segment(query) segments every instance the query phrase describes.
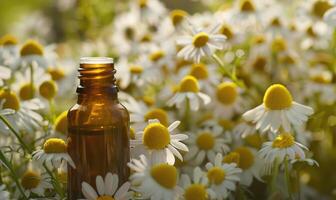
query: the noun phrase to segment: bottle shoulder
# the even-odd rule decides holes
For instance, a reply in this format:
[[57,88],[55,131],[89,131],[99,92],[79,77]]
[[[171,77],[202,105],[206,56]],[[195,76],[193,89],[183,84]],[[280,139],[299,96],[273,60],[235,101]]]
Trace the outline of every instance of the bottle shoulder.
[[69,126],[94,125],[103,125],[124,124],[129,124],[129,114],[127,110],[123,105],[118,102],[112,103],[84,103],[76,104],[69,109],[68,116],[68,120]]

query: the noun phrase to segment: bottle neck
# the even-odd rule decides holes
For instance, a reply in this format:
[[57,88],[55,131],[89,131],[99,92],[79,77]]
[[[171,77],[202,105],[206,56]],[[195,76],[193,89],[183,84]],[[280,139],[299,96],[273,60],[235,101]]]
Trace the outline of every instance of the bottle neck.
[[117,99],[117,95],[118,89],[115,84],[116,80],[114,74],[117,72],[114,68],[113,59],[109,62],[108,58],[96,58],[85,58],[85,60],[81,59],[79,70],[78,68],[79,73],[78,77],[80,81],[76,91],[78,94],[79,100],[86,97],[90,96],[95,97],[113,99]]

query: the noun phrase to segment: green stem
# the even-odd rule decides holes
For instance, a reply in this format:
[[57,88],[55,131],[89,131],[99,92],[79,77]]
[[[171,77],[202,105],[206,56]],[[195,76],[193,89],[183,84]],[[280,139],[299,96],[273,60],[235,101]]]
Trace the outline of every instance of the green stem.
[[235,83],[240,87],[244,88],[245,87],[243,83],[239,81],[238,80],[235,74],[235,69],[234,71],[233,69],[234,73],[230,73],[228,69],[224,66],[224,64],[220,58],[215,54],[213,54],[212,57],[216,62],[219,66],[221,71],[222,71],[224,75],[226,75]]
[[1,115],[0,114],[0,119],[11,131],[12,132],[13,132],[15,136],[18,140],[24,149],[25,150],[30,154],[32,153],[32,151],[24,142],[20,136],[20,135],[13,127],[8,121],[6,118]]
[[296,170],[296,178],[297,182],[298,194],[298,199],[300,200],[301,199],[301,195],[300,180],[300,171],[298,170]]
[[272,172],[273,170],[273,174],[271,182],[271,193],[272,195],[275,191],[276,193],[276,181],[278,174],[279,170],[278,163],[278,159],[276,158],[275,157],[274,164]]
[[288,192],[289,199],[293,199],[292,197],[291,188],[289,172],[288,165],[288,159],[286,155],[285,157],[284,163],[285,167],[285,176],[286,184]]
[[55,100],[51,99],[49,101],[50,110],[50,114],[51,122],[54,123],[55,121],[55,106],[54,101]]
[[0,159],[4,165],[10,172],[13,179],[19,190],[19,191],[23,197],[24,199],[28,200],[27,196],[26,196],[20,183],[19,182],[18,178],[16,177],[18,177],[15,172],[15,170],[13,170],[12,166],[5,156],[1,150],[0,153]]
[[47,170],[46,171],[51,178],[52,178],[52,182],[54,186],[56,192],[60,195],[61,199],[63,199],[65,195],[64,194],[61,186],[58,180],[57,179],[50,170],[45,163],[43,163],[43,167]]

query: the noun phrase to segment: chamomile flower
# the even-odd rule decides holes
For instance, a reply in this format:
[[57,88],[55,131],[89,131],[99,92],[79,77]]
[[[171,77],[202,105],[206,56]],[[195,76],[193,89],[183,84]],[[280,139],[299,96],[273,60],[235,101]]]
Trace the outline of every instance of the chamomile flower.
[[45,192],[46,189],[48,189],[52,188],[52,185],[50,183],[50,177],[46,174],[48,173],[40,172],[39,170],[33,169],[27,169],[21,177],[21,184],[23,189],[26,196],[30,196],[31,193],[36,194],[40,196],[43,196]]
[[16,64],[18,65],[22,65],[22,67],[26,67],[25,68],[32,64],[32,62],[36,62],[40,67],[47,67],[47,62],[44,56],[44,49],[43,47],[38,41],[34,40],[27,40],[23,45],[20,50],[20,58],[18,63]]
[[3,183],[1,186],[0,184],[0,199],[5,200],[9,200],[10,194],[7,190],[6,192],[6,187]]
[[216,193],[210,188],[208,188],[208,184],[209,182],[207,177],[205,173],[198,167],[197,166],[194,170],[193,175],[193,179],[191,180],[189,176],[185,174],[182,175],[180,183],[184,190],[183,195],[181,199],[186,200],[194,200],[196,199],[201,200],[212,199],[216,197]]
[[181,153],[177,149],[184,151],[188,151],[188,147],[180,141],[187,140],[188,136],[184,134],[174,134],[173,131],[177,128],[181,121],[175,121],[168,127],[164,126],[159,120],[155,119],[153,120],[149,120],[147,125],[143,131],[136,133],[135,140],[131,141],[131,143],[136,144],[135,148],[139,148],[138,152],[142,153],[143,152],[148,152],[152,159],[153,163],[167,162],[174,165],[175,159],[174,155],[182,161],[183,159]]
[[160,1],[156,0],[137,0],[131,3],[131,12],[134,12],[139,13],[141,18],[147,20],[145,21],[152,22],[158,20],[158,18],[160,18],[166,13],[166,9],[162,3]]
[[67,145],[64,140],[57,138],[50,138],[45,141],[45,142],[42,149],[36,150],[33,154],[33,159],[38,161],[42,163],[46,163],[49,167],[54,168],[58,168],[61,164],[63,160],[64,160],[74,168],[76,168],[74,163],[72,159],[67,152]]
[[278,163],[282,163],[287,156],[289,160],[301,159],[305,159],[305,155],[304,150],[308,150],[308,148],[301,144],[295,141],[293,136],[289,133],[284,132],[280,134],[272,141],[264,143],[262,148],[258,153],[259,156],[269,163],[273,163],[276,159]]
[[256,123],[256,129],[262,132],[269,130],[273,132],[277,132],[281,126],[286,131],[290,131],[291,125],[295,126],[299,126],[303,124],[313,112],[312,108],[298,103],[292,100],[292,96],[285,86],[278,84],[272,84],[266,91],[263,100],[263,104],[243,114],[244,119],[251,122]]
[[260,175],[260,173],[264,163],[262,159],[261,159],[257,156],[257,152],[253,149],[245,146],[238,146],[240,147],[236,147],[233,151],[228,154],[224,156],[223,161],[225,163],[236,163],[238,168],[242,169],[242,173],[239,174],[241,184],[248,186],[252,184],[254,178],[261,180]]
[[143,198],[149,198],[153,200],[168,200],[177,199],[182,194],[181,188],[177,185],[178,181],[178,176],[177,169],[172,165],[165,163],[149,164],[153,162],[147,160],[147,159],[144,155],[140,155],[140,160],[132,159],[128,165],[134,172],[130,177],[131,182],[133,186],[132,188],[136,191],[141,193]]
[[217,86],[214,93],[214,103],[213,105],[218,109],[215,109],[215,115],[218,116],[226,118],[231,118],[236,112],[240,112],[242,109],[242,102],[239,95],[240,94],[240,90],[236,84],[232,82],[228,81],[226,81],[217,85]]
[[226,139],[222,138],[223,130],[222,128],[218,126],[214,126],[213,128],[205,127],[206,128],[200,130],[195,134],[191,134],[190,133],[189,138],[186,142],[189,147],[189,152],[184,156],[184,160],[191,161],[197,165],[201,164],[207,157],[207,160],[211,161],[215,160],[215,157],[217,153],[225,153],[229,151],[229,146],[225,143],[229,142]]
[[324,13],[323,19],[328,25],[332,27],[336,27],[336,7],[334,7],[328,10],[328,11]]
[[18,97],[13,91],[5,90],[0,90],[0,100],[2,109],[9,109],[15,112],[10,112],[4,115],[9,120],[16,130],[23,130],[27,132],[32,133],[40,128],[43,121],[42,117],[37,111],[41,110],[44,106],[42,102],[38,99],[32,99],[28,101],[20,102]]
[[216,199],[223,199],[227,198],[231,191],[235,191],[236,187],[236,182],[237,184],[240,180],[239,175],[242,171],[241,169],[237,168],[237,166],[234,162],[229,164],[223,163],[223,159],[222,154],[217,154],[214,163],[210,162],[206,164],[207,174],[208,179],[210,184],[210,188],[216,193]]
[[118,184],[119,180],[117,174],[113,174],[109,172],[109,173],[106,174],[104,180],[101,175],[96,177],[96,185],[97,193],[94,188],[86,182],[82,182],[82,192],[85,198],[85,200],[128,200],[132,194],[128,191],[130,187],[130,182],[125,182],[118,190]]
[[222,49],[223,47],[224,41],[226,40],[226,36],[225,36],[221,34],[217,34],[220,28],[219,24],[216,25],[203,30],[199,30],[194,27],[191,24],[190,27],[191,35],[178,38],[177,43],[183,47],[178,53],[178,57],[182,57],[186,60],[193,60],[198,63],[199,63],[202,57],[207,56],[212,56],[214,52],[214,49]]
[[209,103],[210,103],[211,100],[209,96],[201,92],[200,91],[199,84],[196,78],[192,76],[188,75],[187,75],[180,81],[179,85],[178,90],[173,97],[169,100],[167,104],[170,106],[177,104],[176,105],[177,108],[181,108],[185,105],[186,101],[189,101],[190,105],[190,109],[195,111],[199,109],[200,105],[200,99],[205,105]]

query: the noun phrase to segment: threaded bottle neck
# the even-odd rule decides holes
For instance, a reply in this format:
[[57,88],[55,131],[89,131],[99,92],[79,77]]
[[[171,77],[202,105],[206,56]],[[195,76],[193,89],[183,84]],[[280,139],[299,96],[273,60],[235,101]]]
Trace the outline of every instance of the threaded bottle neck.
[[113,59],[106,57],[84,57],[80,59],[79,75],[78,77],[80,81],[79,85],[77,88],[76,92],[80,94],[88,93],[93,94],[102,94],[106,93],[117,94],[118,90],[117,86],[115,84],[116,80],[114,76],[116,72],[114,68]]

